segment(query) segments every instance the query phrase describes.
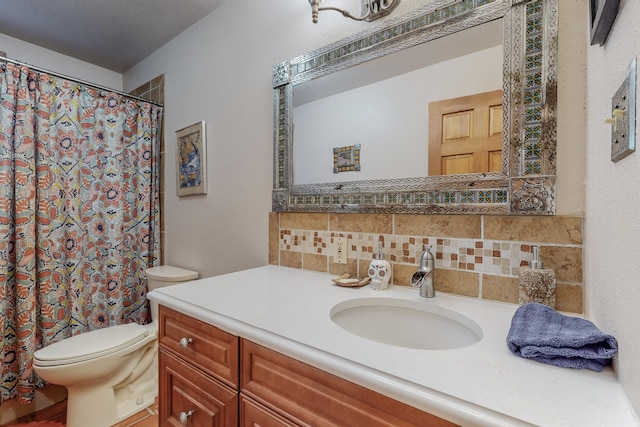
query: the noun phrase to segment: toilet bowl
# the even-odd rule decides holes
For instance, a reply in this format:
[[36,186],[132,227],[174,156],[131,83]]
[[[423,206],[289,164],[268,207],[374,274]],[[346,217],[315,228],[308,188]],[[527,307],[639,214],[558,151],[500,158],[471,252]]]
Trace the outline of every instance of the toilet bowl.
[[[131,323],[100,329],[74,336],[50,345],[34,352],[34,369],[41,378],[49,383],[61,385],[67,388],[68,395],[66,427],[107,427],[115,424],[152,404],[157,396],[157,304],[150,302],[153,323],[146,325]],[[149,291],[165,286],[196,279],[196,272],[169,266],[152,267],[146,270]]]

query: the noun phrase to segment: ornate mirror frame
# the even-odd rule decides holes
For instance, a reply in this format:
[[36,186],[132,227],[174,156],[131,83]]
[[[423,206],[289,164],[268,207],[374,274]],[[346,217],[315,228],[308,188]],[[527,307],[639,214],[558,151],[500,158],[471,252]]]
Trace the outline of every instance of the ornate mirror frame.
[[[406,213],[548,215],[555,214],[556,147],[557,133],[557,0],[437,0],[421,9],[275,66],[273,71],[274,105],[274,180],[272,207],[274,212]],[[502,172],[297,185],[293,185],[293,88],[298,84],[422,43],[501,17],[504,21]]]

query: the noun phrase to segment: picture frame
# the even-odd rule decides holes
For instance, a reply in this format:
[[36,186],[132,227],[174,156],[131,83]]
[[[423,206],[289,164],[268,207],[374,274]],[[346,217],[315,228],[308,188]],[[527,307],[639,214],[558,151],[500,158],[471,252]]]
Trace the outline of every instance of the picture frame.
[[206,155],[206,125],[204,121],[201,121],[176,131],[176,173],[177,193],[178,197],[203,194],[207,194]]
[[590,33],[591,45],[596,45],[603,46],[605,43],[618,13],[619,4],[620,0],[589,0],[590,14]]
[[343,147],[333,147],[333,174],[350,171],[360,171],[360,156],[361,144],[353,144],[355,145]]

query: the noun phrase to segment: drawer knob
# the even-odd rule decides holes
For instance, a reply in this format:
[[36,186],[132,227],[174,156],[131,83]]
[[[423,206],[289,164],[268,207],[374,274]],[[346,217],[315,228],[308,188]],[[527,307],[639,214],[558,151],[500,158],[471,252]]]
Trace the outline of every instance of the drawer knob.
[[188,412],[187,413],[183,412],[180,413],[180,423],[183,425],[187,425],[188,419],[193,415],[194,411],[192,410]]
[[180,341],[179,343],[181,348],[186,350],[191,342],[192,344],[193,340],[192,338],[187,338],[183,337]]

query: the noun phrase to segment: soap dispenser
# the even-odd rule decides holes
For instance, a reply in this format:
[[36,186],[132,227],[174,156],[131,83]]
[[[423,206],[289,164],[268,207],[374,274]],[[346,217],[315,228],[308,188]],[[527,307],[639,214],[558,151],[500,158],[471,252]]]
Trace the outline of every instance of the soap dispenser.
[[385,260],[382,251],[382,244],[378,243],[378,251],[375,256],[375,259],[371,261],[368,271],[368,275],[371,280],[372,288],[375,290],[382,290],[387,289],[391,276],[391,266],[389,261]]
[[533,302],[540,303],[555,308],[555,300],[556,278],[554,270],[550,268],[544,268],[543,263],[540,259],[539,246],[533,246],[533,257],[528,266],[520,267],[519,276],[519,304],[523,304]]

